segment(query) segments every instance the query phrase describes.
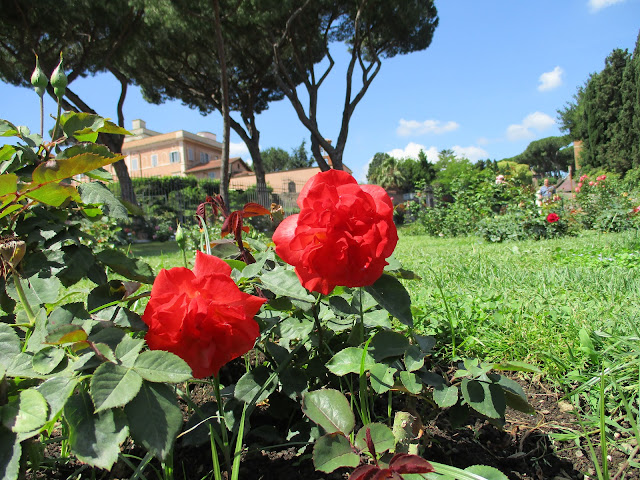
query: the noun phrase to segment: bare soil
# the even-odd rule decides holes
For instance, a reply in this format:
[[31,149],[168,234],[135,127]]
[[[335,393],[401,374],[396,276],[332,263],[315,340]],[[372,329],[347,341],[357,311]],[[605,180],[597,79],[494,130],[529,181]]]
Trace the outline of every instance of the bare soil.
[[[565,480],[597,478],[586,444],[579,447],[574,441],[554,441],[550,435],[568,430],[579,430],[571,404],[561,400],[562,394],[538,378],[517,378],[537,412],[534,416],[508,410],[504,429],[477,418],[461,428],[453,428],[444,415],[426,423],[421,439],[424,447],[423,456],[428,460],[463,468],[477,464],[493,466],[512,479]],[[347,479],[349,472],[345,469],[328,474],[315,471],[310,454],[298,454],[297,447],[266,449],[253,448],[248,437],[250,447],[244,455],[240,475],[240,480],[259,480],[302,479],[306,480]],[[212,466],[211,454],[208,443],[202,446],[185,446],[178,442],[174,454],[174,473],[176,480],[197,480],[209,477]],[[640,470],[629,466],[629,454],[613,449],[609,454],[610,479],[640,480]],[[27,478],[40,479],[65,479],[83,465],[75,461],[52,466],[43,472],[27,474]],[[81,478],[94,478],[98,480],[129,479],[133,472],[124,464],[119,461],[110,472],[83,470]],[[265,412],[255,411],[252,417],[252,428],[264,421],[273,421]],[[193,391],[194,399],[200,402],[211,401],[210,391],[200,389]],[[46,454],[51,459],[59,455],[59,446],[52,444]],[[632,460],[638,463],[637,447],[632,439],[626,439],[633,450]],[[150,465],[144,472],[147,479],[159,478]],[[123,446],[128,453],[143,455],[133,444]]]

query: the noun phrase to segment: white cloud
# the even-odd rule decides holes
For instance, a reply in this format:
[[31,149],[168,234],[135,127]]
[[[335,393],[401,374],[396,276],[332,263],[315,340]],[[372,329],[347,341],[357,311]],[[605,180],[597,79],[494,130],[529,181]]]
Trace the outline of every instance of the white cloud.
[[548,115],[541,112],[534,112],[524,118],[521,124],[512,124],[507,129],[506,135],[508,140],[515,141],[535,138],[535,132],[542,132],[552,127],[556,123],[554,119]]
[[539,78],[540,85],[538,87],[538,91],[545,91],[554,89],[562,85],[562,76],[564,72],[560,66],[556,66],[552,71],[541,74]]
[[488,152],[481,148],[476,146],[462,147],[457,145],[452,147],[452,149],[456,157],[466,158],[473,162],[482,159],[487,159],[489,156]]
[[626,0],[589,0],[588,5],[591,12],[595,13],[604,8],[611,6],[615,4],[624,2]]
[[459,124],[453,121],[449,121],[445,123],[437,120],[426,120],[422,122],[411,120],[400,119],[397,129],[397,134],[400,136],[421,135],[430,134],[441,134],[453,131],[459,128]]
[[237,142],[239,143],[230,142],[229,147],[230,151],[229,158],[238,157],[243,157],[243,160],[250,160],[249,152],[244,142]]
[[423,145],[412,142],[410,142],[404,149],[398,148],[392,150],[386,153],[397,159],[410,158],[417,159],[419,154],[422,149],[427,156],[428,160],[433,163],[438,160],[438,151],[436,147],[432,145],[429,149]]
[[491,141],[487,138],[485,137],[481,137],[477,139],[477,143],[480,145],[488,145],[490,142]]

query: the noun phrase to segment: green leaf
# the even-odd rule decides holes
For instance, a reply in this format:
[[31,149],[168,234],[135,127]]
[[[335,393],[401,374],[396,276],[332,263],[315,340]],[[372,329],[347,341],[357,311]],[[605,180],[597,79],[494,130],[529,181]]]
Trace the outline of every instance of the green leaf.
[[52,182],[58,182],[65,179],[94,170],[124,158],[122,155],[107,157],[93,153],[82,153],[70,158],[52,159],[42,163],[35,168],[32,175],[32,180],[34,184],[44,184]]
[[178,405],[172,388],[166,385],[144,382],[135,398],[125,406],[125,410],[131,430],[131,435],[136,443],[143,446],[160,460],[164,460],[172,450],[175,439],[182,425],[182,413]]
[[494,467],[482,465],[474,465],[464,469],[464,471],[470,473],[481,476],[484,480],[508,480],[508,477]]
[[371,438],[375,446],[376,453],[381,454],[385,451],[394,449],[395,443],[395,438],[391,429],[386,425],[379,423],[369,423],[361,428],[357,434],[355,440],[355,445],[359,450],[367,450],[366,435],[366,430],[370,429]]
[[2,196],[13,193],[17,192],[17,184],[18,178],[15,174],[9,173],[4,174],[0,175],[0,196]]
[[[6,162],[10,160],[18,150],[17,149],[17,148],[11,145],[3,145],[0,149],[0,162]],[[3,169],[5,168],[4,166]]]
[[45,272],[39,272],[38,275],[31,276],[28,280],[33,290],[40,300],[42,304],[49,303],[49,304],[54,303],[58,300],[61,291],[63,287],[62,284],[58,278],[54,276],[44,277]]
[[390,330],[392,326],[391,322],[391,318],[387,310],[381,309],[369,311],[364,313],[363,321],[364,325],[370,328],[382,327]]
[[[128,436],[127,416],[119,409],[112,409],[95,413],[90,397],[85,393],[81,393],[68,398],[64,408],[64,417],[68,425],[71,450],[82,462],[101,468],[110,470],[117,459],[120,452],[120,445]],[[140,418],[146,420],[153,412],[147,411],[145,415],[141,414]]]
[[323,472],[328,473],[342,467],[349,467],[354,468],[358,466],[360,462],[360,456],[353,452],[349,441],[345,436],[340,433],[332,433],[320,437],[316,442],[313,449],[313,462],[316,469]]
[[62,205],[68,198],[77,201],[81,201],[77,191],[74,186],[54,183],[48,183],[40,186],[36,189],[24,194],[25,196],[32,199],[49,206],[58,207]]
[[119,362],[124,366],[129,367],[133,366],[141,351],[144,346],[144,340],[140,338],[136,338],[126,335],[117,346],[114,353]]
[[108,266],[117,273],[131,280],[138,281],[144,283],[153,283],[155,276],[152,271],[150,266],[146,263],[140,260],[128,257],[123,253],[119,251],[111,249],[107,249],[97,253],[96,258],[101,262]]
[[377,363],[370,368],[370,379],[371,385],[374,391],[379,394],[386,392],[394,386],[394,375],[397,369],[381,363]]
[[128,214],[127,210],[124,206],[106,186],[99,182],[87,182],[79,185],[78,188],[82,201],[86,204],[98,204],[102,205],[102,210],[104,214],[110,217],[118,219],[128,219]]
[[373,296],[383,308],[384,308],[401,322],[409,327],[413,327],[413,320],[411,310],[411,300],[409,294],[400,281],[390,275],[384,274],[372,285],[365,287],[365,290]]
[[19,337],[13,328],[5,323],[0,323],[0,364],[6,369],[11,362],[13,356],[18,355],[21,351],[21,343]]
[[[353,373],[360,374],[362,358],[364,352],[363,348],[349,347],[340,351],[329,360],[326,365],[327,369],[338,376],[342,376],[348,373]],[[364,371],[368,371],[375,363],[373,357],[368,352],[365,354]]]
[[132,369],[110,363],[103,363],[95,371],[91,379],[90,388],[90,392],[95,408],[95,413],[108,409],[125,405],[131,401],[136,396],[142,385],[142,377]]
[[65,325],[61,325],[52,330],[50,334],[46,338],[46,342],[50,344],[57,345],[86,341],[88,337],[87,333],[80,327],[74,324],[67,324]]
[[481,382],[476,380],[472,380],[468,378],[463,378],[461,385],[461,389],[464,399],[468,404],[472,408],[483,415],[490,418],[500,418],[504,417],[506,406],[506,400],[502,388],[492,383]]
[[240,378],[236,384],[234,392],[234,396],[239,400],[246,403],[259,403],[266,399],[275,389],[277,382],[272,382],[256,399],[256,396],[269,379],[270,375],[270,371],[264,366],[261,365],[246,373]]
[[324,429],[326,433],[341,432],[345,434],[350,434],[355,426],[355,418],[348,401],[342,393],[333,389],[324,389],[311,392],[308,392],[303,395],[302,408],[303,413],[310,419]]
[[440,408],[447,408],[452,406],[456,404],[458,400],[459,396],[459,390],[457,386],[454,385],[450,386],[443,385],[433,388],[433,399]]
[[17,136],[18,134],[19,129],[15,125],[8,121],[3,119],[0,119],[0,136],[6,136],[4,137],[13,136]]
[[22,433],[36,431],[45,424],[48,419],[48,405],[43,395],[34,389],[28,389],[20,392],[19,396],[12,400],[6,405],[2,407],[2,424],[10,430],[16,433]]
[[294,271],[283,268],[277,268],[269,272],[265,272],[260,278],[264,286],[278,296],[283,296],[310,303],[315,302],[315,297],[309,293],[301,284],[297,276]]
[[65,357],[65,353],[63,349],[51,346],[46,346],[34,354],[32,361],[33,369],[37,372],[43,374],[47,374],[53,371]]
[[394,357],[398,357],[404,355],[410,344],[408,339],[403,335],[401,333],[387,330],[381,330],[373,337],[368,349],[377,362],[379,362],[387,358]]
[[529,364],[525,362],[519,361],[507,361],[509,362],[504,362],[493,365],[493,369],[497,370],[506,371],[518,371],[534,373],[540,373],[541,371],[538,367]]
[[406,351],[404,357],[404,361],[405,367],[407,371],[412,372],[417,370],[421,368],[424,364],[424,360],[425,354],[419,347],[415,345],[411,345]]
[[139,355],[135,361],[133,368],[142,378],[150,382],[169,383],[176,383],[188,380],[192,377],[192,373],[191,369],[187,363],[179,357],[169,352],[158,350],[146,351]]
[[523,389],[516,381],[504,376],[496,374],[489,374],[489,378],[502,388],[505,398],[507,406],[508,406],[524,413],[531,414],[535,413],[535,409],[528,403],[526,395]]
[[405,371],[400,371],[400,379],[402,383],[405,387],[410,393],[417,394],[421,393],[423,384],[419,379],[417,375],[413,373]]
[[37,389],[44,397],[49,405],[49,416],[48,420],[52,420],[63,408],[65,403],[72,393],[79,381],[76,377],[67,377],[57,376],[47,380],[38,386]]
[[0,478],[7,480],[17,480],[20,468],[21,446],[20,442],[16,434],[3,428],[0,428],[0,445],[3,445],[0,449]]

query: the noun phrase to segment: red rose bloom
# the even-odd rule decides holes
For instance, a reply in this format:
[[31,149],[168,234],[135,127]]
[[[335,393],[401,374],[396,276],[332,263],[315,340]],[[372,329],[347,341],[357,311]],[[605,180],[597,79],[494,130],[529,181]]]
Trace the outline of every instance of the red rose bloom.
[[315,174],[305,185],[298,198],[300,213],[286,218],[275,231],[273,239],[276,245],[276,253],[286,262],[293,266],[303,286],[309,290],[327,294],[337,285],[352,287],[371,285],[380,277],[387,263],[385,259],[391,255],[398,241],[397,231],[393,219],[393,206],[391,200],[383,188],[375,185],[359,185],[351,175],[338,169]]
[[228,264],[218,258],[198,251],[193,270],[181,267],[161,270],[153,284],[150,300],[141,319],[150,327],[145,338],[151,350],[164,350],[176,354],[189,364],[196,379],[216,375],[221,367],[229,361],[242,355],[252,348],[259,333],[259,326],[253,318],[266,300],[240,291],[230,276],[231,270]]
[[550,213],[547,217],[547,221],[550,223],[554,223],[558,221],[559,221],[559,216],[555,213]]

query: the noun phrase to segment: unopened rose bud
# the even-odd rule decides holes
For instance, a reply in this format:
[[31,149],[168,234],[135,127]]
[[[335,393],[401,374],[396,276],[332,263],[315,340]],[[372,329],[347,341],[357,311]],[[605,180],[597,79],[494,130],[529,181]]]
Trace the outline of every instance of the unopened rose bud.
[[0,254],[3,264],[10,265],[13,270],[20,262],[24,256],[26,251],[26,245],[24,241],[16,239],[18,237],[11,237],[0,240]]
[[60,58],[60,62],[54,70],[50,80],[51,84],[54,88],[54,92],[57,97],[61,98],[64,96],[68,82],[67,78],[64,72],[63,61],[63,56],[61,51]]
[[41,69],[38,56],[36,54],[36,66],[32,74],[31,79],[31,83],[34,87],[37,94],[41,97],[43,96],[47,86],[48,80],[43,70]]
[[175,235],[176,242],[177,242],[179,247],[184,250],[186,246],[186,239],[187,241],[186,235],[180,224],[178,224]]

